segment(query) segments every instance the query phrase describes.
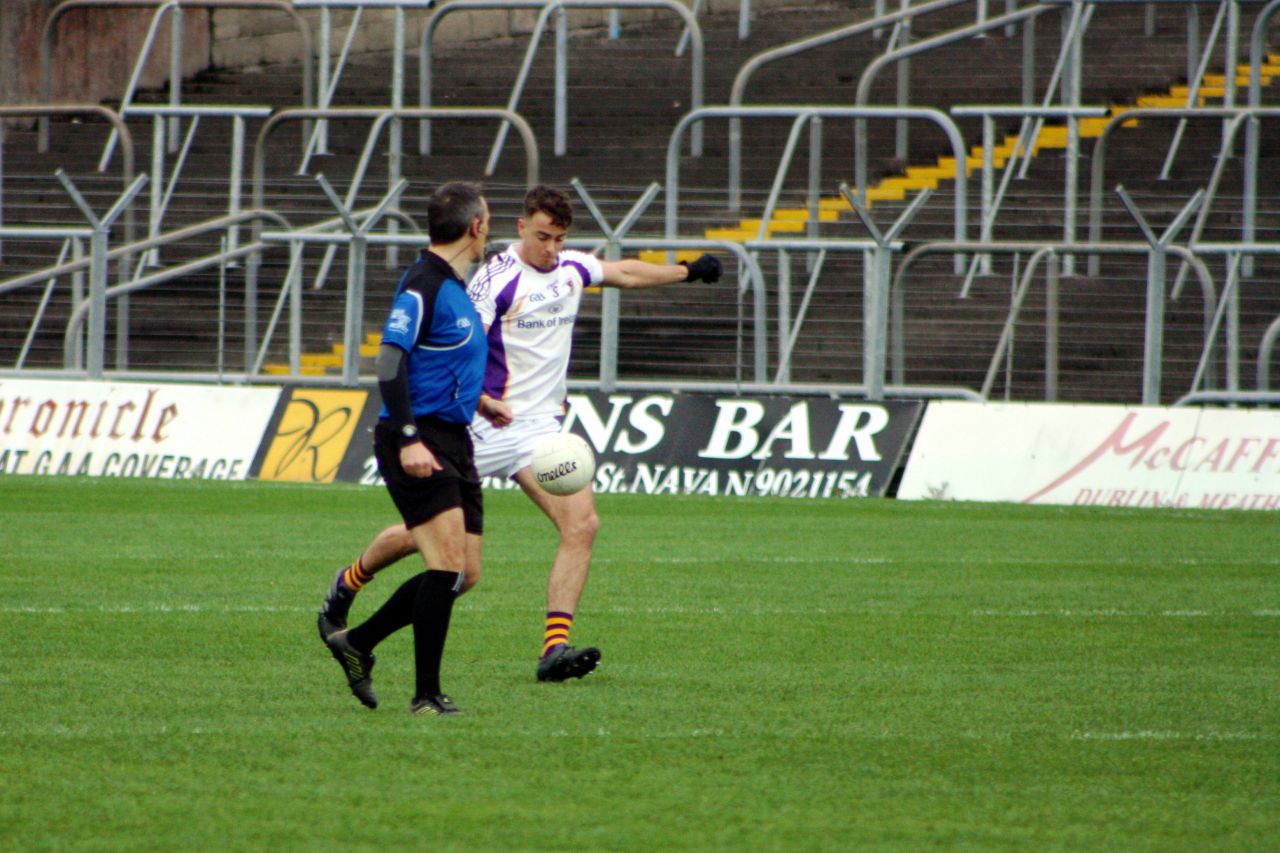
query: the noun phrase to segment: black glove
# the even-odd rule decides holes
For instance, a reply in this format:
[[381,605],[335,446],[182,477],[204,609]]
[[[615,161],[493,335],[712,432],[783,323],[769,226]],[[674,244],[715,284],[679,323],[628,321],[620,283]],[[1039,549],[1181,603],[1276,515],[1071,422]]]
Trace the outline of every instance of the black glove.
[[688,272],[686,281],[693,282],[701,280],[711,284],[718,281],[722,273],[722,265],[716,257],[710,254],[704,254],[692,262],[681,261],[680,264],[687,268]]

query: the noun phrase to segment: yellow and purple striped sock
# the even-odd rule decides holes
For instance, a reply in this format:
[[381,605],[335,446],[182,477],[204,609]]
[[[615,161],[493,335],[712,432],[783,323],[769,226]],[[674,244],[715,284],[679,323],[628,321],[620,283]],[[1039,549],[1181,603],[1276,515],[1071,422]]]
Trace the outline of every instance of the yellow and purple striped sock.
[[548,611],[546,619],[542,654],[544,658],[557,647],[567,644],[573,620],[573,614],[555,611]]
[[342,584],[353,592],[358,592],[375,576],[363,567],[362,560],[359,558],[344,570],[341,577]]

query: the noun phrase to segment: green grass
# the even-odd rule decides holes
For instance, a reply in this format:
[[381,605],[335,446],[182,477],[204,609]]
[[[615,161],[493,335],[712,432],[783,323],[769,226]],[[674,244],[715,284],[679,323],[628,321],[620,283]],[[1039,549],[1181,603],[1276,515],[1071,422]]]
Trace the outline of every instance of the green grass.
[[[0,637],[0,848],[595,850],[1051,849],[1274,850],[1280,837],[1280,530],[1274,514],[1032,507],[943,503],[604,496],[596,565],[573,632],[576,643],[602,645],[605,663],[590,679],[556,686],[533,682],[552,530],[523,497],[507,491],[489,494],[484,582],[458,604],[446,654],[445,684],[465,714],[450,720],[408,717],[413,661],[408,631],[381,646],[375,681],[384,704],[372,714],[357,704],[315,634],[312,615],[332,572],[393,514],[384,492],[370,488],[0,477]],[[369,613],[409,571],[397,566],[357,600],[356,617]]]

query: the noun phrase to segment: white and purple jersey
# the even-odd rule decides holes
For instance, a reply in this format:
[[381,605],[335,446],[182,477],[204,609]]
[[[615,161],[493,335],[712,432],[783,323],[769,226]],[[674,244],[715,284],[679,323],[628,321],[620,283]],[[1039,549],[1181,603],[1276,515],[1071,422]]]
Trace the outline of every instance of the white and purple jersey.
[[572,333],[584,288],[601,283],[604,274],[600,261],[591,254],[570,250],[561,251],[556,268],[542,271],[522,261],[514,244],[484,265],[471,280],[468,293],[488,331],[489,352],[483,385],[485,395],[508,402],[516,417],[563,414],[567,388],[566,377],[572,342]]

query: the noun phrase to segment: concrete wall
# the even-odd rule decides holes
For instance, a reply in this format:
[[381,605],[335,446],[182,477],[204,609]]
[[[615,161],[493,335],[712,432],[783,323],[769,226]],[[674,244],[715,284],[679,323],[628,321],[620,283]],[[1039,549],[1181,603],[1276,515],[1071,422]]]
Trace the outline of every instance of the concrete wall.
[[[155,11],[151,9],[111,8],[107,9],[79,9],[61,15],[54,33],[52,96],[55,101],[119,102]],[[184,9],[183,72],[188,77],[210,66],[236,68],[300,62],[303,42],[295,19],[287,12],[271,9],[231,9],[212,11]],[[45,23],[62,0],[0,0],[0,104],[35,103],[39,89],[41,36]],[[528,35],[536,18],[535,9],[454,13],[444,19],[433,42],[435,46]],[[389,10],[364,11],[351,50],[356,56],[389,51],[393,43],[394,13]],[[142,81],[144,86],[161,86],[167,81],[170,25],[166,17]],[[431,10],[406,10],[407,46],[416,52]],[[571,28],[604,27],[608,12],[601,10],[570,11]],[[337,57],[353,12],[336,9],[331,15],[333,29],[332,54]],[[665,10],[635,10],[622,14],[623,23],[675,17]],[[306,9],[299,14],[309,23],[315,45],[319,50],[320,12]],[[706,8],[736,10],[737,0],[717,0]],[[780,4],[789,0],[753,0],[756,7]],[[416,54],[410,54],[409,74],[416,73]]]
[[[215,66],[233,68],[297,62],[300,56],[296,23],[283,13],[258,10],[219,10],[213,14],[213,34],[212,61]],[[433,46],[526,35],[531,31],[536,19],[536,9],[523,9],[508,11],[473,11],[452,13],[444,18],[435,35]],[[364,11],[351,46],[352,56],[390,51],[394,42],[394,12],[383,9]],[[405,13],[406,45],[411,50],[416,51],[432,9],[407,9]],[[335,58],[340,54],[352,16],[350,10],[334,10],[330,14],[332,32],[331,53]],[[599,10],[580,10],[569,13],[571,28],[603,27],[607,20],[607,12]],[[673,12],[635,9],[622,16],[623,22],[650,20],[661,17],[674,18]],[[321,12],[308,8],[300,13],[309,25],[318,50],[320,46]],[[410,56],[410,73],[416,73],[416,52]]]
[[[107,9],[77,9],[61,15],[53,32],[51,92],[53,101],[118,101],[123,94],[154,13],[152,9],[111,8]],[[44,25],[61,0],[0,0],[0,104],[36,103],[39,91],[41,42]],[[187,76],[208,66],[211,53],[207,12],[201,10],[183,10],[183,69]],[[170,22],[166,16],[141,82],[148,87],[162,85],[168,78]]]

